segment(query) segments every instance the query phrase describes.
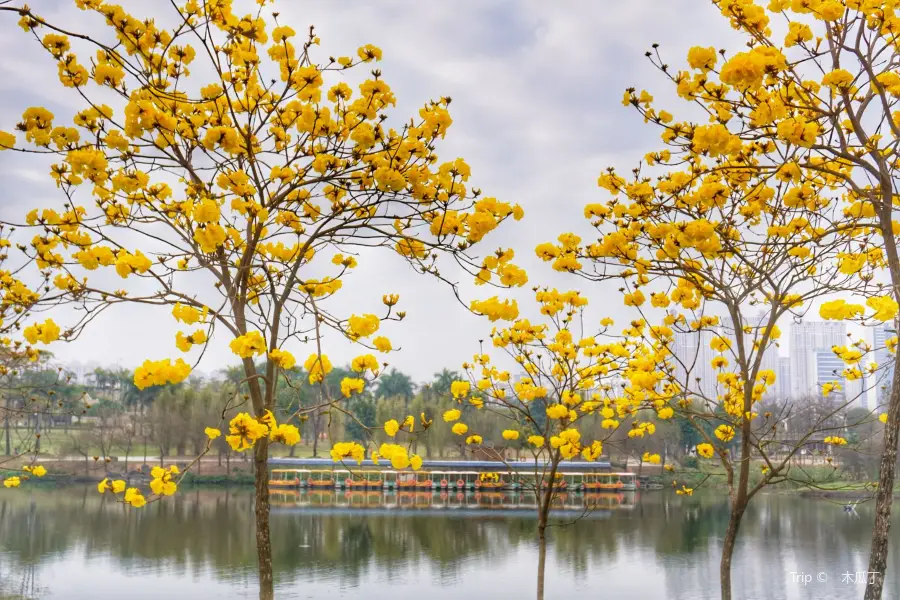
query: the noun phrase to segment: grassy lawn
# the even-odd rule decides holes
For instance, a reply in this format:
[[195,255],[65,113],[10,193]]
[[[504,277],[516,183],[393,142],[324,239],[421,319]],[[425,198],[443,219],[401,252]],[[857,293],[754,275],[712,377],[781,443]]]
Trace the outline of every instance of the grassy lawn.
[[[70,427],[67,432],[61,428],[43,431],[40,440],[40,454],[50,456],[80,456],[79,452],[73,447],[71,437],[78,434],[81,430],[76,427]],[[13,453],[33,448],[33,430],[22,428],[10,428],[10,448]],[[129,457],[139,459],[145,456],[151,457],[159,455],[159,449],[153,444],[136,440],[128,453]],[[294,458],[307,458],[312,457],[312,444],[301,443],[294,447]],[[290,449],[278,444],[270,447],[270,455],[274,457],[289,457]],[[317,450],[320,457],[328,457],[329,444],[321,441]],[[114,456],[125,456],[125,448],[114,445],[110,453]],[[5,431],[0,428],[0,455],[5,454]],[[89,456],[101,455],[100,447],[89,447],[85,449]],[[209,455],[216,456],[217,452],[214,448]]]

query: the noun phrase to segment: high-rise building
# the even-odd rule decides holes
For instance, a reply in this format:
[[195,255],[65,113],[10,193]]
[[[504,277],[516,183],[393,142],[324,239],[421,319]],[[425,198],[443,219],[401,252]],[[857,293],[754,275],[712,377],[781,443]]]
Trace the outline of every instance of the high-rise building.
[[777,390],[777,399],[783,401],[792,398],[791,382],[792,384],[790,368],[791,358],[788,356],[779,356],[778,361],[778,367],[776,384]]
[[822,396],[822,385],[829,382],[838,384],[840,388],[833,391],[827,397],[839,401],[851,402],[855,406],[865,407],[867,403],[863,393],[862,379],[849,380],[842,374],[847,367],[843,360],[832,352],[827,350],[820,350],[815,352],[817,388]]
[[873,353],[872,360],[866,362],[874,362],[878,364],[878,369],[875,374],[868,378],[869,385],[874,387],[873,394],[878,405],[885,403],[889,394],[893,375],[893,367],[894,355],[888,351],[886,341],[897,335],[894,323],[886,323],[872,328],[873,340]]
[[[730,317],[721,318],[721,335],[730,340],[733,354],[737,357],[737,335],[736,330],[740,329],[743,333],[744,347],[749,359],[755,360],[757,351],[752,348],[754,340],[762,340],[764,331],[768,324],[769,315],[765,311],[749,317],[746,322],[737,329]],[[759,371],[772,371],[776,376],[776,384],[769,387],[763,399],[770,400],[778,396],[779,370],[779,353],[774,341],[770,341],[763,354]],[[729,360],[735,364],[736,358]],[[749,326],[749,331],[744,329]]]
[[710,344],[716,334],[708,329],[698,332],[675,332],[672,349],[674,366],[674,373],[677,382],[685,388],[688,393],[697,394],[709,399],[715,399],[717,395],[717,372],[712,366],[712,360],[717,354],[711,349]]
[[78,362],[70,362],[63,366],[65,372],[72,374],[71,384],[90,385],[94,383],[93,378],[93,371],[102,365],[95,362],[84,363]]
[[[819,321],[809,321],[792,324],[790,334],[790,359],[791,397],[798,398],[807,395],[818,395],[817,385],[818,381],[817,352],[826,351],[830,353],[833,346],[847,344],[846,327],[845,322]],[[823,368],[827,363],[823,363]]]

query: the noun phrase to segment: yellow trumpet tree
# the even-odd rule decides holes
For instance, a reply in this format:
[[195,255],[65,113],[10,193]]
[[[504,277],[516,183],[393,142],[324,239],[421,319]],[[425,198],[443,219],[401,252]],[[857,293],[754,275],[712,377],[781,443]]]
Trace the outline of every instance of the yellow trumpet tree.
[[[644,119],[660,129],[665,149],[645,155],[643,164],[626,179],[610,168],[597,181],[610,195],[607,201],[586,206],[584,216],[599,230],[596,242],[585,242],[570,232],[536,248],[537,254],[557,270],[571,272],[593,281],[620,282],[625,305],[637,308],[649,323],[658,319],[675,332],[665,377],[679,389],[680,400],[671,405],[705,440],[696,451],[705,458],[718,457],[732,499],[720,566],[721,597],[731,599],[731,556],[748,502],[764,487],[791,479],[813,486],[817,482],[793,467],[792,458],[815,441],[842,444],[842,429],[853,424],[838,421],[838,413],[865,397],[865,390],[839,398],[830,410],[816,416],[806,430],[788,432],[783,424],[792,417],[794,407],[787,401],[761,415],[760,405],[775,384],[780,323],[802,319],[814,304],[842,292],[882,297],[884,293],[874,276],[885,264],[880,235],[843,182],[854,174],[854,166],[842,156],[809,155],[819,132],[807,111],[794,108],[808,92],[780,76],[793,69],[777,47],[759,46],[728,59],[717,73],[718,54],[714,49],[692,48],[687,60],[691,70],[673,74],[656,52],[647,52],[652,62],[668,77],[677,94],[698,108],[707,121],[678,121],[672,113],[654,107],[651,93],[627,89],[622,104],[635,107]],[[849,381],[863,378],[859,361],[865,342],[852,342],[836,349],[848,365],[840,376]],[[751,2],[722,2],[723,9],[758,14]],[[751,469],[755,460],[762,472],[757,484],[751,484]],[[872,316],[888,321],[897,314],[895,308]],[[693,491],[682,485],[681,494]]]
[[[295,426],[273,421],[275,393],[281,371],[302,363],[312,383],[321,383],[333,366],[322,348],[325,330],[382,353],[392,351],[390,339],[378,334],[383,321],[403,319],[396,295],[387,295],[380,310],[360,299],[357,314],[336,314],[329,306],[347,277],[378,248],[398,254],[416,271],[450,282],[441,265],[459,266],[481,280],[523,285],[526,273],[511,263],[477,259],[472,249],[508,217],[521,218],[522,209],[469,189],[470,168],[461,158],[441,163],[434,149],[451,124],[447,97],[427,103],[416,116],[391,129],[385,121],[397,98],[373,64],[383,57],[379,48],[366,44],[347,56],[317,60],[318,39],[312,29],[300,38],[273,13],[234,14],[231,0],[186,0],[159,8],[161,19],[138,17],[102,0],[75,0],[75,4],[106,24],[105,33],[91,36],[46,20],[25,6],[0,5],[57,66],[60,91],[81,102],[82,110],[62,118],[39,106],[25,109],[21,121],[0,135],[0,148],[55,157],[50,174],[61,193],[57,203],[31,209],[23,224],[34,236],[23,247],[31,269],[37,269],[82,317],[56,335],[70,341],[104,309],[121,304],[157,306],[185,325],[173,344],[189,358],[147,360],[134,374],[139,388],[184,381],[216,332],[242,361],[248,397],[235,400],[247,408],[229,423],[227,432],[209,428],[210,440],[224,433],[232,448],[254,452],[260,598],[273,598],[267,467],[270,442],[295,443],[299,436]],[[139,490],[124,489],[120,482],[103,482],[99,488],[136,507],[147,501]],[[173,494],[179,473],[154,472],[153,497]],[[340,411],[340,401],[364,389],[363,376],[343,382],[341,397],[323,400]],[[375,357],[362,359],[358,373],[377,371]]]
[[[503,368],[503,357],[496,361],[482,348],[463,368],[468,379],[452,382],[451,395],[461,407],[447,410],[442,419],[467,446],[478,447],[497,459],[506,462],[503,447],[520,439],[531,455],[533,470],[526,476],[510,467],[508,475],[537,498],[539,553],[537,599],[543,599],[546,549],[546,531],[553,502],[561,487],[560,463],[569,460],[597,461],[603,453],[604,444],[616,431],[627,428],[629,438],[653,435],[656,426],[649,417],[670,418],[674,411],[667,405],[672,389],[663,383],[664,373],[658,367],[665,360],[666,340],[672,333],[668,327],[647,327],[643,321],[634,321],[620,334],[611,334],[612,321],[605,317],[595,331],[585,324],[584,310],[589,301],[577,291],[560,292],[554,289],[535,288],[535,298],[543,323],[520,317],[516,301],[493,299],[473,303],[471,309],[493,321],[507,321],[511,324],[491,330],[492,346],[521,372],[517,374]],[[509,424],[495,439],[487,439],[465,422],[466,415],[478,410],[488,411],[508,420]]]
[[25,325],[38,311],[41,303],[52,304],[56,299],[54,293],[45,286],[29,286],[20,277],[19,269],[9,268],[12,229],[0,224],[0,414],[7,437],[5,457],[0,460],[0,465],[6,473],[2,480],[5,488],[15,488],[31,477],[43,477],[48,471],[36,461],[41,431],[29,432],[18,441],[16,451],[10,450],[9,435],[11,423],[33,415],[60,415],[64,407],[56,400],[52,381],[45,385],[36,386],[23,379],[22,375],[34,366],[43,366],[48,354],[37,347],[53,341],[60,331],[50,319],[43,326]]
[[[854,274],[874,262],[886,286],[868,285],[866,295],[880,303],[900,302],[900,258],[896,238],[900,225],[894,218],[898,169],[900,75],[896,72],[899,44],[896,31],[900,23],[897,1],[864,0],[773,0],[760,4],[747,0],[711,0],[747,44],[747,50],[727,57],[711,48],[693,47],[688,58],[694,73],[672,73],[658,57],[655,64],[668,74],[683,96],[699,101],[713,118],[743,140],[773,149],[757,155],[744,169],[753,178],[769,173],[814,172],[828,179],[842,208],[845,227],[859,227],[860,241],[841,258],[843,271]],[[865,600],[880,599],[887,565],[888,539],[900,424],[900,359],[895,355],[876,497],[875,519],[868,571],[876,574],[866,585]],[[670,139],[686,142],[694,130],[668,126]],[[716,144],[716,137],[700,136],[703,144]],[[883,314],[895,322],[896,307]]]

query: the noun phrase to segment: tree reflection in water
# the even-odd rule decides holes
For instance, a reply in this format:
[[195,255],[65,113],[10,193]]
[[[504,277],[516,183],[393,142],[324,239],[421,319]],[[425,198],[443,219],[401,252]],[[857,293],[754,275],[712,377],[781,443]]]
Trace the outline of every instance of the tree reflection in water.
[[[282,494],[272,500],[272,532],[276,578],[285,598],[297,587],[326,583],[360,588],[361,598],[400,598],[398,584],[415,583],[421,594],[455,588],[455,596],[477,593],[486,580],[501,588],[531,582],[537,558],[534,511],[524,495],[348,494],[329,492]],[[0,573],[5,597],[43,597],[42,586],[52,586],[54,598],[66,598],[64,582],[42,578],[46,567],[81,560],[89,571],[97,560],[116,573],[164,576],[177,586],[185,577],[208,577],[220,584],[236,587],[254,582],[256,567],[251,490],[195,488],[138,511],[108,501],[90,488],[67,487],[58,491],[50,488],[0,494]],[[677,496],[664,491],[590,498],[574,494],[564,498],[549,539],[547,597],[591,597],[590,588],[602,580],[605,597],[638,598],[650,590],[664,590],[667,598],[714,598],[709,582],[715,581],[720,538],[729,511],[721,495]],[[842,598],[857,590],[841,589],[838,583],[808,592],[794,590],[785,570],[829,571],[837,581],[841,572],[864,570],[871,515],[864,506],[858,519],[847,518],[839,505],[791,496],[767,496],[747,517],[744,542],[738,550],[734,582],[749,593],[754,590],[767,597]],[[893,552],[891,569],[900,570],[900,552]],[[585,503],[598,507],[580,519]]]

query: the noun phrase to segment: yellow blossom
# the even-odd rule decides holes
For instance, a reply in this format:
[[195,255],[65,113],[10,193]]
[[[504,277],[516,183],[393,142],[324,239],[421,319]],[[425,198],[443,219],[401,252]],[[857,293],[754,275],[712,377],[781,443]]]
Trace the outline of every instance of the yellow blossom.
[[226,436],[226,441],[234,451],[240,452],[248,449],[252,447],[258,439],[265,437],[269,434],[269,427],[251,416],[247,413],[239,413],[229,422],[229,431],[230,435]]
[[386,434],[390,437],[394,437],[400,429],[400,426],[397,420],[392,419],[384,423],[384,430]]
[[253,331],[240,336],[231,341],[229,346],[234,354],[242,358],[249,358],[255,355],[263,354],[266,350],[266,343],[259,331]]
[[271,441],[281,443],[287,446],[295,446],[301,439],[300,433],[297,427],[291,424],[281,423],[272,428],[269,436]]
[[734,437],[735,433],[734,428],[730,426],[725,424],[720,424],[716,429],[714,433],[717,438],[724,442],[728,442]]
[[335,462],[339,462],[346,458],[352,458],[357,461],[358,464],[361,463],[365,455],[365,449],[359,444],[355,442],[340,442],[335,444],[334,445],[330,452],[332,458]]

